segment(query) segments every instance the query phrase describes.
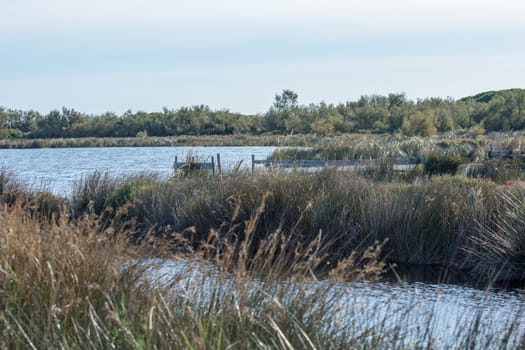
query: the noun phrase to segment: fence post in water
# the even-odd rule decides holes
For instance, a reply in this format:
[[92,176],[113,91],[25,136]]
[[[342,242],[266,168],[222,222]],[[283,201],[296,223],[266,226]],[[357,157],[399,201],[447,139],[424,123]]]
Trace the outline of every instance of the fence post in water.
[[253,153],[251,157],[252,163],[252,167],[251,165],[252,170],[252,174],[254,172],[255,168],[255,157]]
[[217,162],[218,174],[220,175],[222,173],[221,164],[220,155],[218,152],[217,157]]
[[212,170],[212,174],[215,175],[215,163],[214,158],[215,157],[211,156]]
[[175,157],[174,163],[173,165],[173,169],[175,170],[177,169],[178,159],[176,155]]

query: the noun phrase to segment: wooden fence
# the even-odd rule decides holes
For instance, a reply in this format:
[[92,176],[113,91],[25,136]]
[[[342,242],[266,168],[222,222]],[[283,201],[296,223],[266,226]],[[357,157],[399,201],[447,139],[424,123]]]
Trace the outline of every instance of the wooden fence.
[[378,165],[387,162],[392,164],[395,166],[406,166],[411,165],[424,164],[427,160],[423,157],[388,158],[382,159],[372,159],[366,160],[362,159],[340,160],[309,160],[297,159],[275,160],[256,160],[253,154],[252,157],[252,171],[254,171],[256,165],[264,165],[265,167],[286,168],[311,168],[334,167],[352,167],[372,165]]
[[511,149],[497,149],[493,148],[493,146],[491,143],[490,148],[488,153],[488,157],[489,159],[498,158],[525,158],[525,153],[524,153],[520,151],[516,152]]
[[[401,171],[407,170],[418,164],[425,164],[427,160],[425,157],[411,157],[395,158],[373,159],[328,160],[282,159],[284,160],[257,160],[253,154],[251,157],[251,171],[255,171],[256,165],[262,165],[268,168],[312,168],[335,167],[343,167],[354,168],[358,167],[379,165],[385,163],[391,164]],[[211,161],[207,162],[198,161],[194,156],[180,163],[176,156],[173,166],[174,170],[180,170],[186,173],[192,170],[203,170],[212,171],[213,174],[221,174],[222,171],[220,154],[211,157]],[[521,152],[516,152],[506,149],[495,149],[491,144],[488,154],[488,158],[516,158],[518,157],[525,158],[525,153]]]

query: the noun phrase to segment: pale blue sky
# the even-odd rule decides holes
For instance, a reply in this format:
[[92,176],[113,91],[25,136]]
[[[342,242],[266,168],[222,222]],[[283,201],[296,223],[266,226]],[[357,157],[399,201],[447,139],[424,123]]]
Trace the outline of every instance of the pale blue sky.
[[0,106],[19,109],[35,109],[45,113],[54,108],[65,106],[89,113],[115,112],[121,113],[128,109],[152,111],[204,103],[215,109],[224,108],[241,113],[259,113],[268,110],[275,94],[285,88],[297,91],[301,104],[354,100],[364,94],[406,92],[411,99],[436,96],[457,98],[486,90],[525,87],[525,4],[522,0],[477,1],[425,0],[310,1],[288,0],[170,0],[0,0]]

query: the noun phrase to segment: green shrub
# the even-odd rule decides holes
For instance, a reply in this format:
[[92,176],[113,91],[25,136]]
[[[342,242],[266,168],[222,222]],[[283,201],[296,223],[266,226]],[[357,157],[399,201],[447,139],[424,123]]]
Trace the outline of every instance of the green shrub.
[[143,191],[149,186],[153,185],[157,180],[155,176],[151,175],[140,175],[129,178],[118,184],[112,192],[108,196],[104,204],[106,208],[110,208],[113,210],[117,210],[125,204],[129,202],[135,198]]
[[98,215],[102,214],[106,207],[106,204],[109,197],[118,186],[118,180],[114,178],[107,173],[97,171],[92,174],[82,178],[74,185],[72,197],[72,208],[77,215],[85,213],[93,213]]
[[460,164],[464,163],[466,161],[464,159],[452,154],[440,155],[433,154],[427,158],[424,168],[426,174],[432,175],[455,174]]

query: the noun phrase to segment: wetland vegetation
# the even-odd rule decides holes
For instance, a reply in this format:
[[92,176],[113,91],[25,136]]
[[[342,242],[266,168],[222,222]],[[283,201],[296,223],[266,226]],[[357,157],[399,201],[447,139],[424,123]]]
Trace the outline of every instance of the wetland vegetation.
[[[367,284],[376,281],[396,262],[441,264],[465,270],[471,281],[484,284],[499,279],[523,277],[524,217],[522,201],[525,191],[519,183],[502,186],[487,180],[442,176],[408,181],[402,178],[384,182],[365,174],[327,170],[316,173],[252,174],[248,172],[180,177],[167,181],[146,175],[117,180],[108,174],[95,173],[78,183],[70,199],[58,198],[49,193],[26,191],[6,170],[1,174],[0,243],[1,343],[3,348],[128,348],[139,349],[172,348],[199,349],[220,348],[337,349],[362,348],[442,348],[445,341],[431,331],[432,315],[412,332],[406,317],[414,305],[387,314],[375,305],[340,304],[346,288],[334,288],[339,282],[360,281]],[[524,345],[520,310],[503,321],[504,331],[497,338],[485,334],[482,316],[455,325],[453,347],[459,349],[520,347]],[[184,268],[166,273],[161,283],[148,279],[166,258],[178,261]]]
[[[273,105],[264,113],[257,115],[243,115],[225,110],[213,110],[206,106],[182,107],[176,110],[165,108],[160,112],[128,111],[120,116],[110,112],[100,115],[91,115],[67,108],[42,114],[37,111],[23,111],[0,107],[0,140],[11,140],[0,143],[1,147],[26,147],[108,145],[141,145],[170,144],[174,142],[192,142],[190,136],[233,135],[234,144],[239,135],[269,135],[314,134],[320,136],[327,136],[351,133],[378,134],[388,133],[409,136],[429,136],[452,131],[469,130],[476,133],[517,131],[525,129],[525,89],[511,89],[483,93],[457,100],[438,98],[428,98],[415,101],[409,100],[404,93],[392,93],[386,96],[377,95],[363,96],[356,101],[334,104],[320,103],[300,106],[298,94],[288,89],[276,95]],[[167,140],[159,140],[158,137],[172,137]],[[51,143],[45,140],[57,139]]]
[[[298,106],[296,94],[285,89],[265,115],[246,117],[200,107],[160,113],[128,113],[123,116],[88,116],[66,109],[45,115],[2,109],[2,147],[59,147],[133,145],[246,144],[293,146],[275,151],[272,159],[383,159],[387,161],[351,171],[329,168],[313,172],[230,169],[217,176],[202,171],[166,180],[152,174],[120,177],[98,171],[78,181],[67,198],[26,188],[5,168],[0,173],[0,348],[94,348],[261,349],[444,348],[441,336],[432,333],[432,315],[412,333],[407,330],[410,305],[388,314],[371,304],[350,310],[340,319],[342,289],[333,288],[343,282],[377,283],[398,266],[438,266],[441,283],[454,273],[462,275],[462,282],[483,289],[515,283],[523,290],[525,258],[525,164],[521,157],[491,160],[487,154],[490,145],[522,155],[523,128],[522,89],[487,93],[456,101],[433,99],[411,102],[402,95],[371,96],[343,105]],[[486,336],[481,316],[455,324],[453,348],[524,348],[525,339],[521,324],[524,310],[518,310],[503,321],[501,337]],[[421,157],[427,161],[404,172],[396,171],[387,160],[399,157]],[[150,279],[167,259],[185,267],[158,280]],[[216,128],[222,117],[239,124],[236,128]],[[159,134],[156,123],[178,126]],[[106,134],[103,130],[128,130],[126,134]],[[363,322],[363,315],[375,322]]]

